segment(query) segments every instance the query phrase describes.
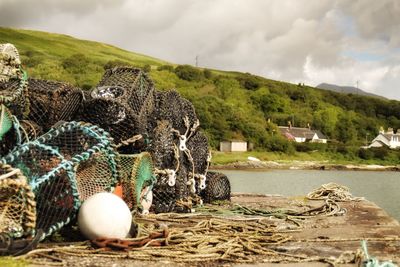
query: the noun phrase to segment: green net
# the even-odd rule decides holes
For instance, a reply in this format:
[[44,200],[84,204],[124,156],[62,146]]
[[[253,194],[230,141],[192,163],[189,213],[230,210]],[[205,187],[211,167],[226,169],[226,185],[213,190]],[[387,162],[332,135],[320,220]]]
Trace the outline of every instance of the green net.
[[115,153],[109,135],[102,129],[90,124],[70,122],[60,124],[35,140],[22,145],[0,160],[18,169],[28,178],[28,182],[34,192],[37,205],[37,219],[36,230],[40,229],[44,231],[43,238],[58,230],[74,217],[82,201],[95,193],[112,191],[118,178],[118,173]]
[[34,200],[34,196],[29,185],[28,186],[26,178],[19,169],[15,169],[6,164],[0,164],[0,234],[6,234],[14,238],[18,238],[24,236],[32,236],[36,223],[36,204]]
[[130,155],[128,154],[120,154],[119,157],[121,183],[123,192],[123,199],[128,205],[130,209],[135,209],[140,207],[141,199],[143,190],[147,187],[152,187],[155,181],[153,162],[151,157],[149,153],[143,152],[144,153]]

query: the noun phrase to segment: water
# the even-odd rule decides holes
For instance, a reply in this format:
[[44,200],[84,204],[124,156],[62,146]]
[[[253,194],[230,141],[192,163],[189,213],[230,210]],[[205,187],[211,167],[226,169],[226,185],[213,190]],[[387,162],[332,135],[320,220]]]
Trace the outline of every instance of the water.
[[382,208],[393,217],[400,221],[400,172],[394,172],[356,171],[327,171],[305,170],[279,170],[257,171],[236,171],[223,170],[222,172],[228,176],[231,182],[232,192],[271,194],[279,194],[285,196],[297,196],[304,195],[323,184],[334,182],[349,187],[351,193],[355,196],[363,196],[367,199],[375,203]]

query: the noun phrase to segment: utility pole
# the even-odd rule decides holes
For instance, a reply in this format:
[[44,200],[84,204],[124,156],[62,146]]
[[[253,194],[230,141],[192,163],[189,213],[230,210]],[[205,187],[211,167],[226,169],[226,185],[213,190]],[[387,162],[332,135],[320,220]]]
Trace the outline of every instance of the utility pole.
[[198,57],[199,59],[198,55],[196,55],[195,60],[195,66],[198,67]]

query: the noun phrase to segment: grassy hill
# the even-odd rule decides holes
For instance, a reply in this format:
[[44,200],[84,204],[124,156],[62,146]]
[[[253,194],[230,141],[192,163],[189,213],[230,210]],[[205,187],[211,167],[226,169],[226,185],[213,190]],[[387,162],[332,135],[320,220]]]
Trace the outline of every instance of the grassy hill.
[[[76,39],[69,36],[35,31],[0,28],[0,42],[14,43],[20,52],[23,64],[31,77],[67,81],[88,90],[97,83],[103,74],[105,66],[112,66],[120,64],[147,68],[158,90],[167,90],[174,88],[194,104],[202,125],[213,147],[217,147],[220,140],[227,139],[244,139],[253,143],[258,150],[288,154],[307,153],[307,158],[312,158],[316,151],[329,156],[333,155],[351,160],[363,160],[378,159],[383,161],[400,162],[400,153],[376,151],[365,153],[359,150],[359,146],[365,144],[366,140],[372,141],[380,127],[400,129],[400,102],[358,95],[337,93],[306,86],[271,80],[246,73],[202,69],[189,66],[180,66],[157,59],[124,50],[106,44]],[[277,125],[287,125],[290,120],[294,126],[305,127],[309,124],[314,128],[320,130],[331,139],[330,145],[309,145],[289,143],[277,134]]]

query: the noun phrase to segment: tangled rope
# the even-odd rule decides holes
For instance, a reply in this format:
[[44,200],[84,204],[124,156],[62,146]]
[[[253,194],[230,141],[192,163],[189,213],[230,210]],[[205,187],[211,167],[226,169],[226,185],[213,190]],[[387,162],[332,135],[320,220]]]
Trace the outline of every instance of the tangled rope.
[[327,183],[329,184],[324,184],[320,187],[314,190],[307,194],[307,198],[311,200],[324,200],[328,199],[339,202],[350,201],[360,201],[365,199],[361,197],[355,197],[349,192],[349,188],[335,183]]

